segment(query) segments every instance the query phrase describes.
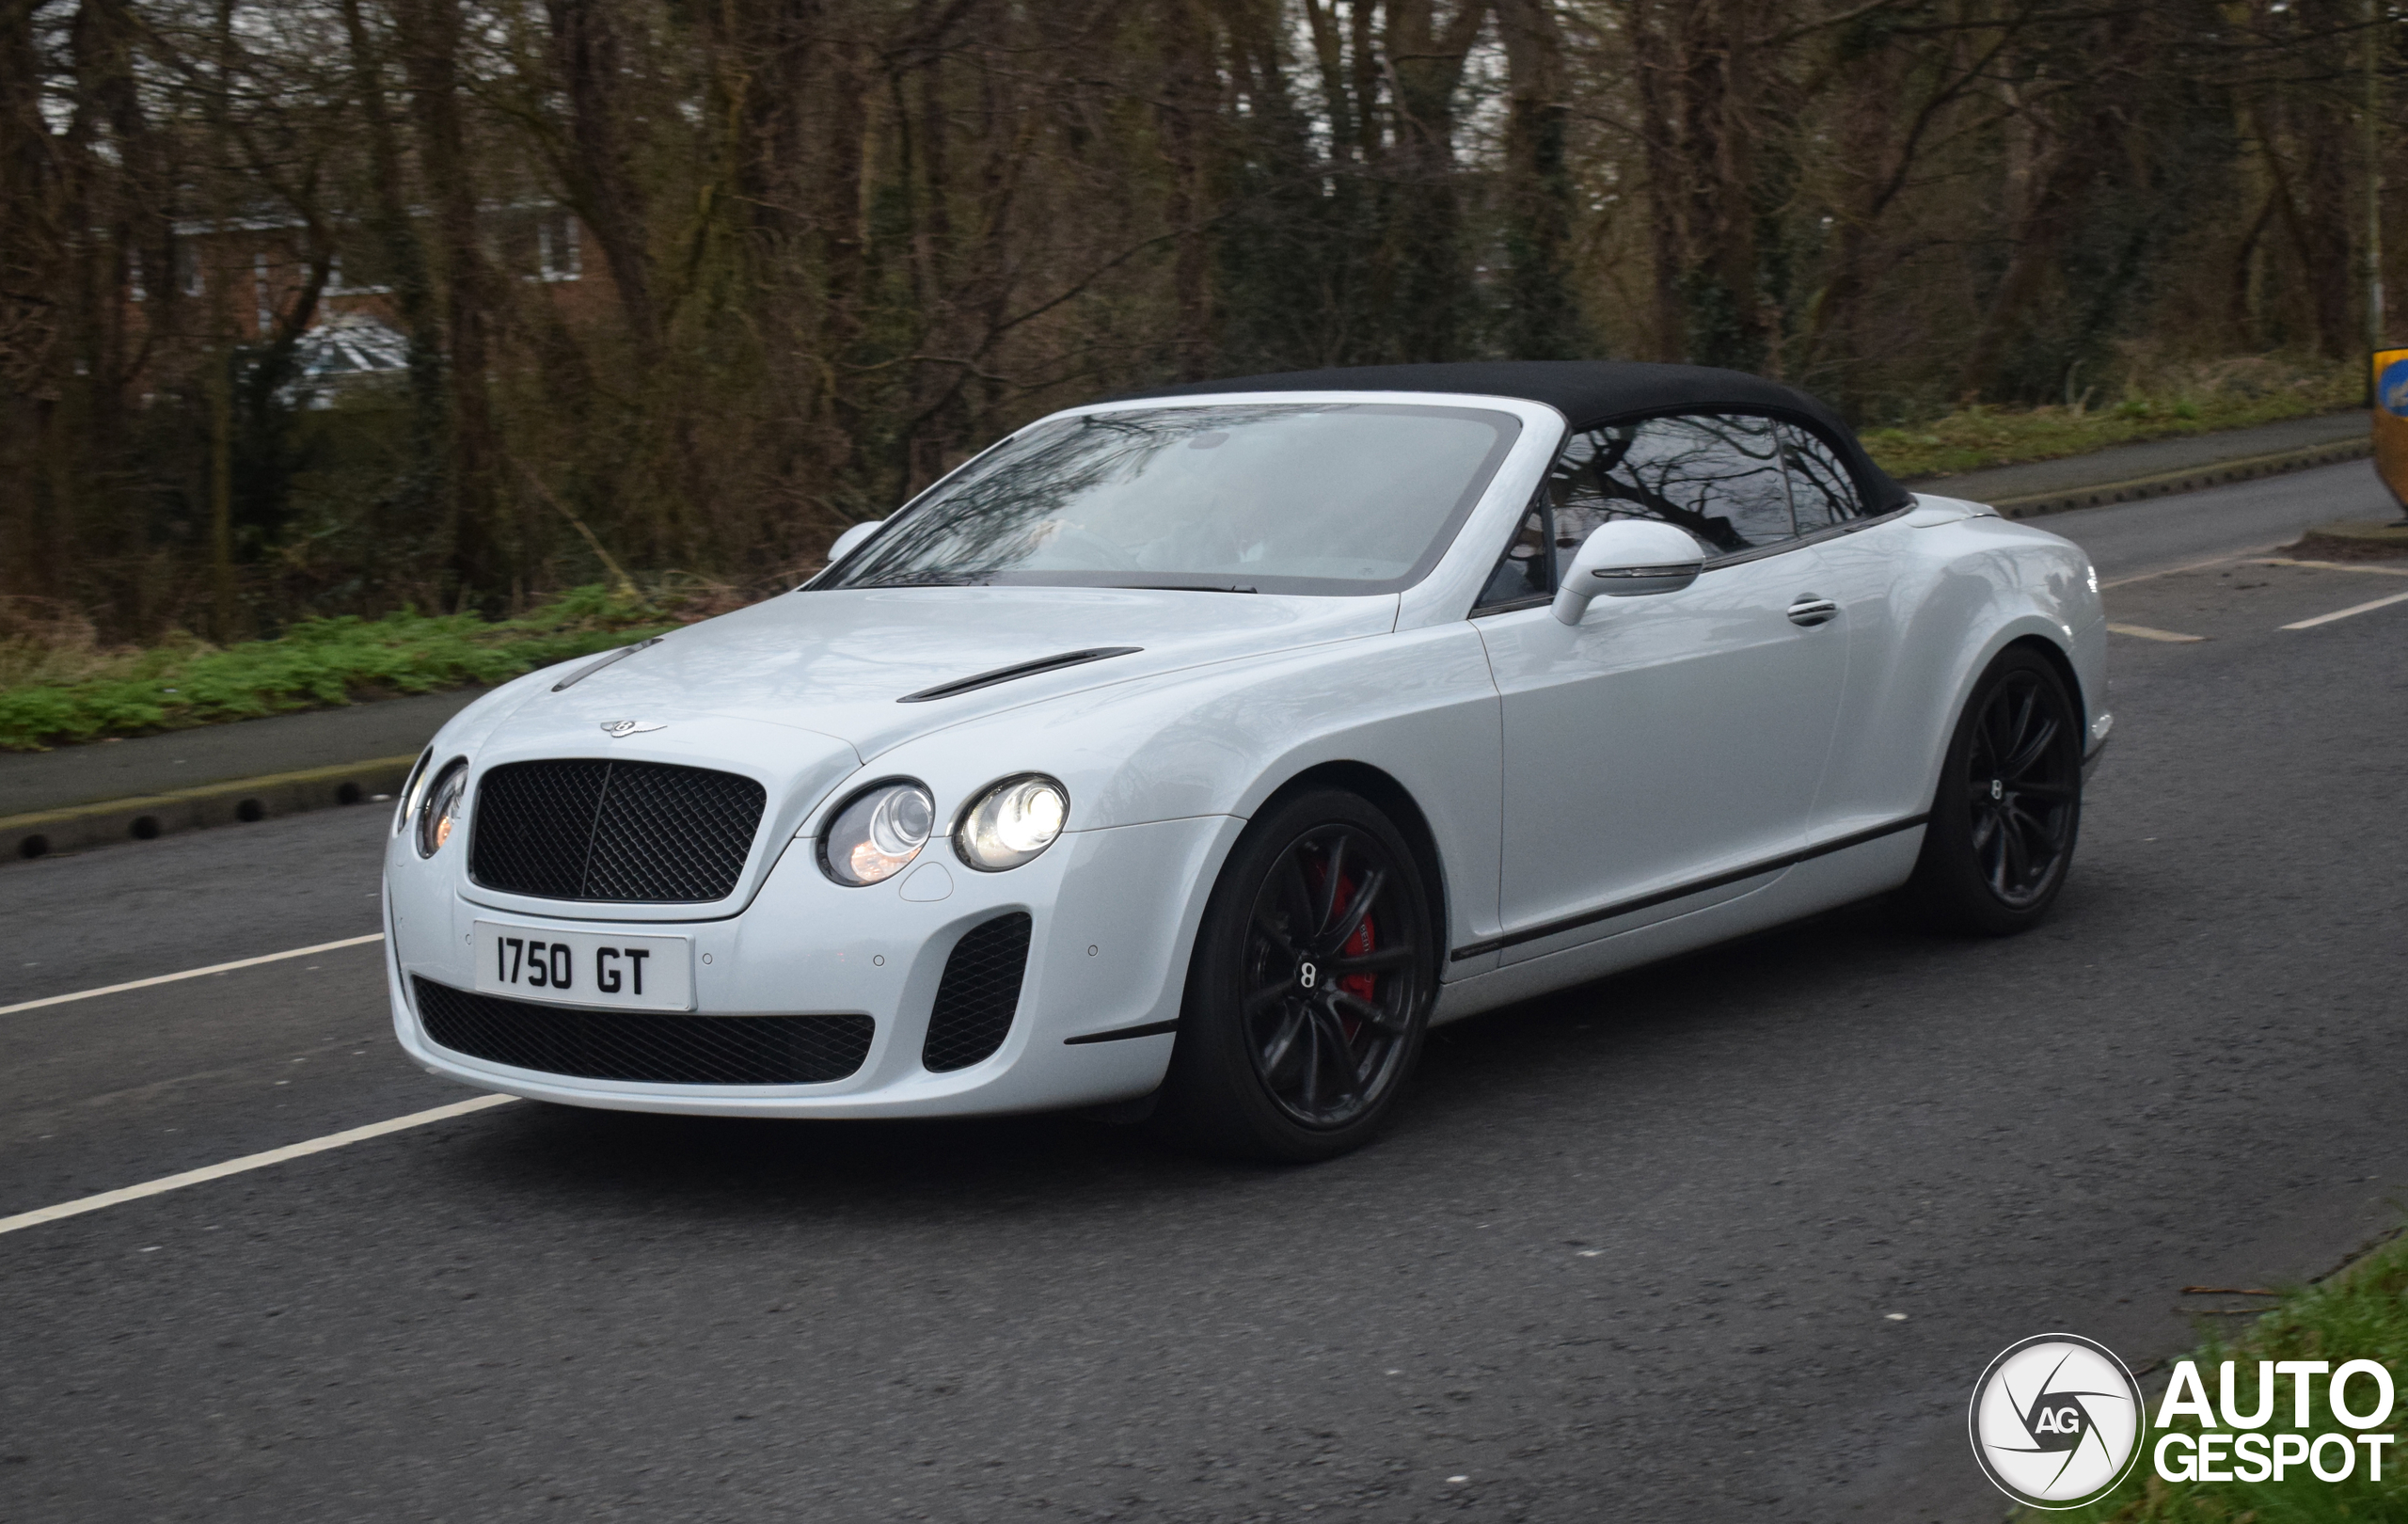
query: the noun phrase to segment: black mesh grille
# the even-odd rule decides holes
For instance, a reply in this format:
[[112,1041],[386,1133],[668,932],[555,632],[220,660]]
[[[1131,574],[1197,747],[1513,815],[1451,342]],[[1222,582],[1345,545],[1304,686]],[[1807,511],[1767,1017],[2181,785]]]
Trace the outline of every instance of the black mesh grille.
[[420,1018],[431,1040],[455,1053],[520,1069],[581,1078],[671,1084],[764,1085],[823,1083],[843,1079],[858,1071],[870,1047],[875,1024],[867,1014],[703,1016],[642,1012],[568,1009],[470,992],[412,976]]
[[516,893],[552,898],[580,898],[594,817],[612,765],[606,760],[565,760],[506,765],[487,771],[480,782],[471,838],[470,874],[482,884]]
[[1013,913],[987,921],[962,936],[948,959],[933,1006],[923,1055],[924,1067],[935,1072],[962,1069],[986,1059],[999,1049],[1010,1029],[1019,999],[1031,934],[1032,919],[1026,913]]
[[564,759],[509,764],[490,770],[480,781],[471,837],[470,875],[484,887],[541,897],[630,902],[701,902],[721,899],[735,890],[767,802],[760,783],[733,773],[671,765],[591,759]]

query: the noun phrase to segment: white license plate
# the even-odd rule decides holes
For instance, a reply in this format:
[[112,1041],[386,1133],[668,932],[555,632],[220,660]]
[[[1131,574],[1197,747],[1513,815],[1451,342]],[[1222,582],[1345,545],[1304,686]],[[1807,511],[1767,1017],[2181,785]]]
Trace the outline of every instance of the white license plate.
[[481,920],[472,925],[478,992],[591,1007],[685,1011],[693,1009],[691,944],[686,937],[543,929]]

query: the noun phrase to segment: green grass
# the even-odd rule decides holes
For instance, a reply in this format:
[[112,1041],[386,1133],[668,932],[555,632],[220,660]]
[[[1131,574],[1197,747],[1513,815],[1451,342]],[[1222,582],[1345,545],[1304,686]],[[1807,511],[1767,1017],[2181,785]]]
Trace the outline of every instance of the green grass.
[[658,606],[596,586],[578,589],[520,618],[491,623],[472,614],[429,616],[404,611],[375,620],[346,617],[302,621],[279,638],[217,648],[185,636],[147,649],[109,652],[18,638],[0,658],[0,749],[20,751],[344,705],[362,700],[501,682],[554,661],[610,648],[674,626]]
[[[2164,1483],[2157,1478],[2147,1452],[2132,1476],[2103,1503],[2069,1512],[2026,1512],[2024,1524],[2078,1519],[2095,1524],[2315,1524],[2408,1520],[2408,1236],[2401,1236],[2326,1281],[2285,1295],[2244,1334],[2230,1342],[2210,1341],[2194,1352],[2210,1402],[2217,1401],[2218,1364],[2226,1359],[2241,1360],[2239,1402],[2244,1411],[2256,1405],[2254,1373],[2260,1359],[2376,1359],[2391,1370],[2400,1397],[2385,1431],[2402,1437],[2385,1451],[2382,1482],[2368,1481],[2363,1447],[2349,1480],[2328,1484],[2296,1469],[2281,1483]],[[2324,1381],[2315,1383],[2308,1430],[2292,1430],[2290,1384],[2283,1379],[2277,1389],[2276,1420],[2264,1433],[2345,1431],[2330,1418]],[[2362,1408],[2371,1398],[2371,1388],[2361,1379],[2351,1386],[2352,1400]],[[2174,1427],[2196,1435],[2197,1423],[2185,1416]],[[2155,1445],[2154,1408],[2162,1394],[2152,1393],[2150,1446]]]
[[2221,431],[2356,407],[2362,405],[2364,380],[2353,366],[2275,378],[2246,372],[2202,377],[2155,392],[2132,391],[2116,403],[2087,407],[2048,406],[2019,410],[1974,405],[1926,423],[1865,430],[1861,437],[1875,458],[1892,476],[1904,480],[2074,455],[2122,443]]

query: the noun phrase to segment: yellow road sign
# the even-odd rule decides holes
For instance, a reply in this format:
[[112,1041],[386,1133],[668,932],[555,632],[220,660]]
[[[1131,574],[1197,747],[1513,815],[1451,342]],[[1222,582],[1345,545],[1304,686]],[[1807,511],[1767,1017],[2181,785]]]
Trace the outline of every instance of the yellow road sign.
[[2408,509],[2408,347],[2374,351],[2372,356],[2373,389],[2372,429],[2376,471],[2397,500]]

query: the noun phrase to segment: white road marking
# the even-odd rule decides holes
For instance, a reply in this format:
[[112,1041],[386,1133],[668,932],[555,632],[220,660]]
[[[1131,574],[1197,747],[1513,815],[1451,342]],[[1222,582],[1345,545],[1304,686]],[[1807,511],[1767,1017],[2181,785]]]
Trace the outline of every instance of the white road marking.
[[2262,555],[2265,548],[2253,551],[2243,551],[2102,581],[2099,585],[2101,591],[2158,578],[2220,566],[2256,555]]
[[518,1098],[510,1095],[489,1094],[144,1183],[0,1219],[0,1235],[251,1170],[509,1103]]
[[2394,576],[2408,576],[2408,567],[2367,564],[2280,558],[2268,558],[2258,564],[2294,566]]
[[2195,643],[2205,641],[2206,637],[2172,632],[2147,627],[2111,622],[2105,627],[2110,632],[2128,636],[2166,643]]
[[380,932],[175,973],[0,1007],[0,1017],[37,1008],[251,967],[271,962],[383,941],[384,934]]
[[2371,611],[2408,601],[2408,591],[2399,594],[2363,603],[2328,613],[2280,627],[2286,630],[2306,629]]

